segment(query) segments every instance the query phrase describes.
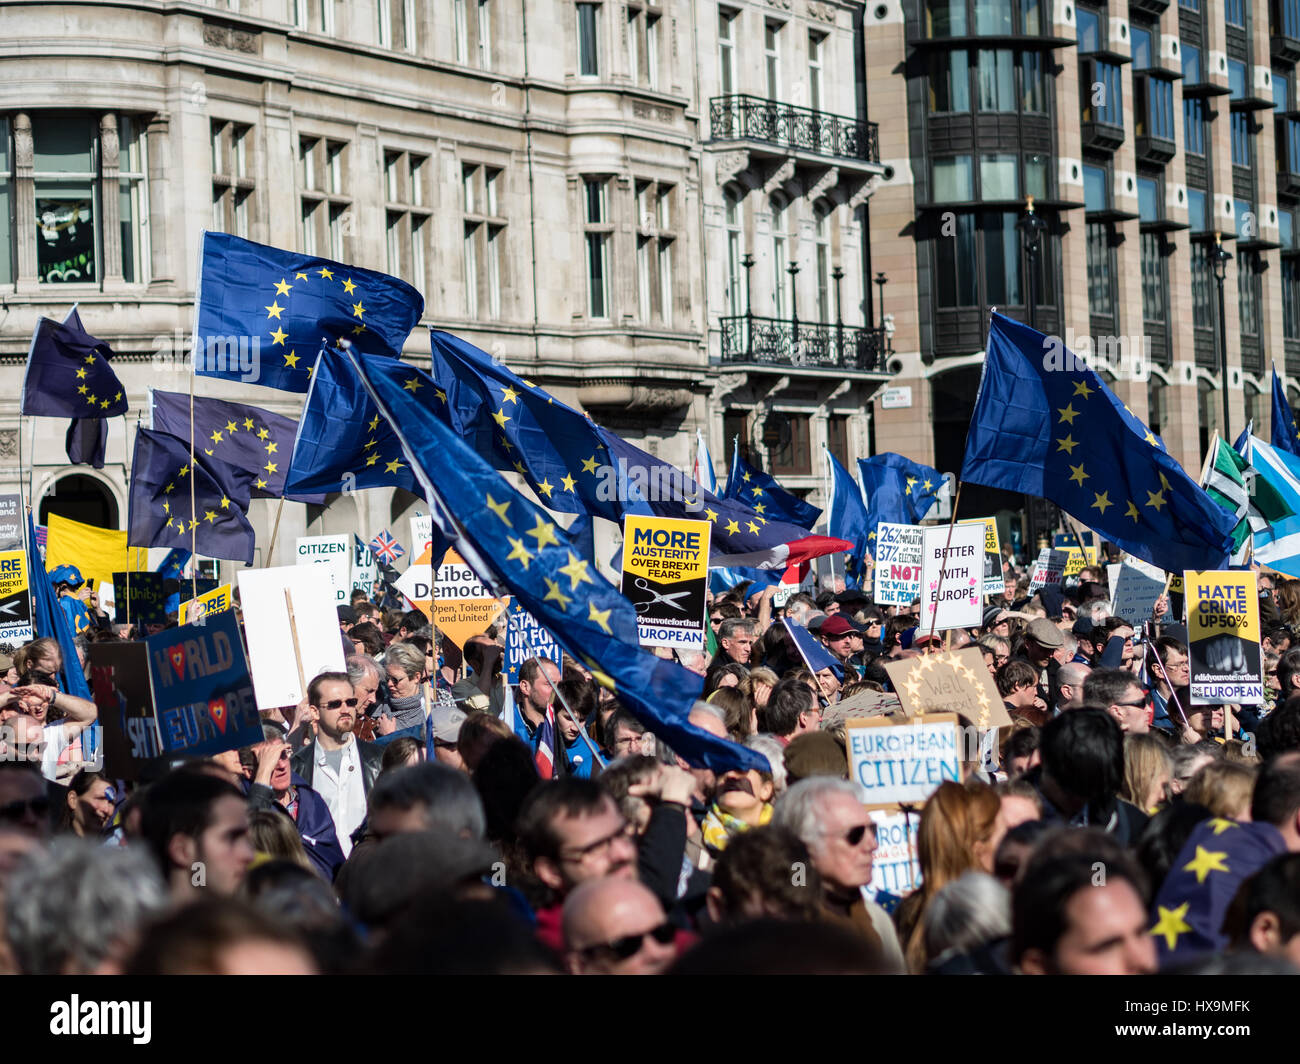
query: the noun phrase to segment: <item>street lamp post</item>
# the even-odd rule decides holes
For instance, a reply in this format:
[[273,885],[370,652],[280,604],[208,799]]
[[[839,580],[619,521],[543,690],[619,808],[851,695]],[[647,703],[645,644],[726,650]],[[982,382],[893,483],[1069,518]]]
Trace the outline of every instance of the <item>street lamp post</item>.
[[1036,213],[1033,196],[1026,196],[1026,210],[1017,223],[1017,228],[1021,229],[1023,245],[1028,264],[1028,290],[1027,297],[1028,323],[1031,328],[1036,328],[1036,297],[1038,266],[1042,235],[1048,227],[1047,223]]
[[879,314],[879,327],[883,333],[885,325],[885,316],[883,302],[883,290],[887,282],[887,275],[883,272],[877,272],[874,281],[879,290],[878,298]]
[[792,357],[797,353],[799,342],[799,322],[797,310],[797,276],[801,267],[795,262],[791,261],[787,267],[787,271],[790,275],[791,281],[792,342]]
[[845,274],[843,268],[837,264],[830,273],[835,283],[836,303],[836,341],[837,361],[843,361],[843,328],[841,290],[841,283]]
[[746,291],[746,356],[752,360],[752,322],[753,318],[752,309],[752,298],[751,277],[752,269],[756,263],[756,259],[752,253],[745,253],[741,259],[741,265],[746,271],[745,279]]
[[1225,284],[1227,264],[1233,257],[1222,245],[1221,233],[1216,232],[1215,246],[1211,259],[1211,263],[1217,287],[1218,305],[1218,332],[1223,414],[1222,434],[1225,441],[1228,441],[1229,423],[1228,367],[1225,310]]

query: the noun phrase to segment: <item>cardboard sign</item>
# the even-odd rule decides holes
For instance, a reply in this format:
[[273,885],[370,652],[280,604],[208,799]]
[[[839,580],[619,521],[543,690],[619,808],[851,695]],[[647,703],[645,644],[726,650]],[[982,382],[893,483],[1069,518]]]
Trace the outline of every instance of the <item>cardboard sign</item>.
[[121,572],[113,574],[115,616],[118,623],[130,623],[139,625],[167,623],[166,601],[168,597],[167,581],[161,573],[145,572],[133,572],[129,574]]
[[876,563],[874,567],[873,602],[879,606],[895,606],[910,607],[920,596],[924,530],[922,526],[882,523],[877,526],[875,551]]
[[945,781],[961,782],[960,734],[957,717],[952,714],[939,714],[899,724],[881,718],[853,719],[846,721],[847,753],[850,779],[858,789],[864,803],[872,807],[922,804]]
[[1005,584],[1000,541],[996,519],[990,517],[957,522],[958,525],[981,525],[984,530],[984,570],[982,594],[984,597],[1004,594]]
[[1113,569],[1118,570],[1113,585],[1111,613],[1120,617],[1137,631],[1141,630],[1143,623],[1149,619],[1157,598],[1163,593],[1165,584],[1164,573],[1145,563],[1135,564],[1138,559],[1129,559]]
[[203,623],[202,618],[231,609],[233,602],[233,584],[224,584],[213,590],[200,595],[195,599],[189,600],[180,604],[178,612],[178,619],[181,624],[192,623],[196,624]]
[[1194,705],[1240,704],[1249,705],[1262,703],[1264,696],[1258,601],[1257,573],[1247,571],[1189,572],[1184,577],[1188,618],[1191,700]]
[[1029,589],[1031,595],[1044,586],[1056,586],[1064,579],[1064,572],[1068,559],[1068,551],[1050,548],[1043,548],[1040,552],[1033,568]]
[[1077,583],[1077,578],[1084,568],[1097,569],[1098,558],[1096,547],[1088,546],[1082,552],[1076,545],[1066,549],[1067,558],[1063,573],[1063,577],[1067,580],[1074,579]]
[[462,649],[470,637],[484,633],[497,619],[509,600],[496,598],[458,553],[449,549],[437,571],[433,592],[433,622],[446,638]]
[[147,647],[143,642],[95,642],[90,645],[91,686],[103,737],[104,773],[112,779],[137,780],[148,773],[149,765],[162,754],[154,713]]
[[155,714],[162,751],[167,756],[208,756],[263,741],[262,727],[237,621],[232,612],[214,616],[204,625],[184,625],[146,638]]
[[1012,723],[1002,699],[977,647],[967,647],[962,650],[924,654],[919,657],[884,664],[905,713],[911,718],[940,712],[956,713],[980,730],[1007,726]]
[[397,590],[432,621],[433,617],[433,595],[434,575],[432,571],[432,515],[417,515],[409,520],[413,545],[411,563],[394,584]]
[[563,652],[548,629],[540,625],[536,618],[516,601],[508,609],[508,630],[503,667],[511,685],[518,682],[519,670],[524,662],[534,657],[549,660],[562,667]]
[[329,577],[335,605],[348,605],[351,589],[351,558],[352,554],[351,535],[339,535],[308,537],[298,537],[296,541],[296,562],[300,565],[323,565]]
[[[304,697],[306,685],[320,672],[344,670],[343,644],[336,613],[333,587],[319,578],[311,566],[292,566],[238,570],[237,578],[258,710],[296,705]],[[228,612],[217,617],[234,620],[233,613]],[[290,625],[290,603],[295,624]]]
[[878,891],[885,891],[902,896],[919,887],[921,878],[918,847],[919,816],[915,813],[908,814],[900,810],[878,809],[869,812],[877,831],[877,847],[873,857],[872,887]]
[[370,547],[354,536],[353,541],[353,555],[351,561],[351,591],[360,590],[364,592],[368,600],[372,598],[378,578],[378,565],[374,554]]
[[20,494],[0,494],[0,551],[23,550],[25,545],[26,512]]
[[32,609],[25,550],[0,551],[0,644],[18,646],[33,639]]
[[678,649],[703,649],[706,644],[708,564],[711,529],[711,522],[628,515],[624,524],[621,592],[635,606],[638,617],[638,639],[641,646],[660,646]]
[[982,622],[985,545],[985,534],[982,525],[927,526],[924,530],[922,576],[921,615],[918,627],[919,633],[965,627],[978,627]]

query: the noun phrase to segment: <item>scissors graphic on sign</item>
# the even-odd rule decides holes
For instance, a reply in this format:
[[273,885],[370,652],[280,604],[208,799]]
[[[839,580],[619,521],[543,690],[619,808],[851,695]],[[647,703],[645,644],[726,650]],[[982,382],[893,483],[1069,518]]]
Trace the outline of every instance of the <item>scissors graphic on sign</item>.
[[683,611],[687,609],[676,600],[689,596],[692,592],[684,591],[664,595],[655,590],[642,578],[636,578],[634,585],[637,589],[648,592],[654,596],[651,600],[636,604],[636,611],[643,614],[648,607],[662,603],[676,610]]

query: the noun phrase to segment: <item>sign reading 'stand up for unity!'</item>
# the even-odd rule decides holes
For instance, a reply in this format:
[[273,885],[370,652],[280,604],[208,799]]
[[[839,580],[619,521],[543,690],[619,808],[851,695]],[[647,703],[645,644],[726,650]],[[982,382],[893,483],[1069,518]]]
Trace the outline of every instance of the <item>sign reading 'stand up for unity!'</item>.
[[1263,702],[1263,680],[1258,603],[1257,574],[1252,571],[1228,571],[1186,572],[1183,577],[1186,598],[1191,691],[1191,703],[1201,705],[1248,704]]
[[625,521],[622,563],[622,594],[634,604],[638,615],[638,637],[640,645],[672,647],[678,649],[704,649],[706,640],[708,564],[711,522],[628,515]]
[[985,557],[985,530],[982,524],[925,527],[924,532],[921,600],[922,608],[918,629],[920,635],[936,630],[979,626],[982,622],[983,589]]

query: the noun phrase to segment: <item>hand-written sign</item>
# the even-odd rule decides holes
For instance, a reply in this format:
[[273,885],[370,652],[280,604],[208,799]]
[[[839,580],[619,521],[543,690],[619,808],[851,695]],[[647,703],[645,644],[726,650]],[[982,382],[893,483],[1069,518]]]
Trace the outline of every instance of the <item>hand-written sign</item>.
[[1125,621],[1137,630],[1150,616],[1156,600],[1164,590],[1165,581],[1163,572],[1132,558],[1113,568],[1117,570],[1115,578],[1111,612]]
[[911,606],[920,596],[924,530],[922,526],[895,524],[883,522],[877,526],[876,532],[873,601],[877,606]]
[[1050,548],[1043,548],[1040,552],[1033,568],[1029,589],[1031,594],[1046,586],[1055,586],[1061,583],[1068,560],[1068,551]]
[[851,719],[846,722],[847,754],[850,780],[855,784],[864,803],[873,806],[923,803],[943,782],[961,780],[961,755],[957,717],[952,714],[940,714],[901,724],[890,723],[886,718]]
[[928,526],[924,528],[920,632],[978,626],[982,620],[982,608],[985,552],[985,532],[981,525]]
[[873,857],[872,887],[878,891],[885,891],[898,895],[905,895],[920,885],[920,870],[917,840],[920,816],[899,810],[879,809],[869,812],[877,831],[877,847]]
[[979,729],[1002,727],[1012,722],[979,650],[973,646],[955,651],[930,653],[884,665],[906,714],[913,717],[940,712],[954,712]]

